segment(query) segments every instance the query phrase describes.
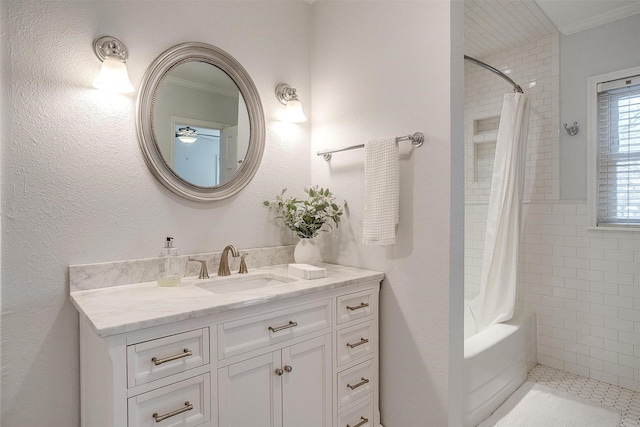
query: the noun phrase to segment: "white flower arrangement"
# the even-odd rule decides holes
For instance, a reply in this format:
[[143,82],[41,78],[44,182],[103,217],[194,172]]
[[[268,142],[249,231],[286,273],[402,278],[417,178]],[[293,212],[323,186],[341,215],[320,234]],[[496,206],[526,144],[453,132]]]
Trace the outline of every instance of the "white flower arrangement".
[[333,222],[337,228],[339,225],[340,217],[343,213],[343,209],[335,203],[335,198],[329,189],[319,188],[315,186],[303,190],[308,196],[308,200],[300,200],[294,197],[283,199],[286,189],[273,200],[263,202],[264,205],[275,210],[277,214],[276,219],[282,219],[285,226],[294,232],[299,238],[312,238],[316,237],[319,231],[327,231],[321,229],[325,223],[331,228],[329,221]]

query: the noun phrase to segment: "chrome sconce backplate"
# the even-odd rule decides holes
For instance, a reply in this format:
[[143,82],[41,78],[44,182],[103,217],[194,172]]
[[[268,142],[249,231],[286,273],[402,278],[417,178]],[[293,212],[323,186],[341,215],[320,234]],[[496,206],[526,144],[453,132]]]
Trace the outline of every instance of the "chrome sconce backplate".
[[123,62],[126,62],[128,58],[128,53],[123,43],[114,37],[110,36],[102,36],[94,40],[93,44],[94,52],[102,62],[108,57],[112,58],[116,58]]
[[281,103],[285,105],[291,100],[297,100],[298,98],[296,93],[296,89],[292,87],[285,83],[279,83],[276,87],[275,93],[277,98]]

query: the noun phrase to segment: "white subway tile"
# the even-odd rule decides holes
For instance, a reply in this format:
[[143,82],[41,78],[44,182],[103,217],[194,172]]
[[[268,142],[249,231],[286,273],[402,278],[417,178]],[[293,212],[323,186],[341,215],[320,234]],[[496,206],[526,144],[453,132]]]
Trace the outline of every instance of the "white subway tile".
[[589,368],[575,364],[570,363],[565,361],[564,366],[564,370],[571,373],[585,377],[589,377]]
[[583,366],[587,367],[591,369],[602,370],[603,368],[603,361],[598,359],[596,359],[586,356],[581,355],[577,355],[577,364]]
[[[583,334],[581,335],[587,334],[590,332],[589,325],[578,321],[572,321],[560,319],[561,320],[563,320],[565,329],[576,332],[578,334]],[[576,336],[576,342],[577,340],[577,334]]]
[[588,334],[577,334],[576,338],[576,342],[580,344],[586,345],[590,347],[595,347],[602,348],[603,346],[604,339],[600,337],[598,337]]
[[599,316],[614,318],[618,318],[619,308],[614,306],[599,304],[592,303],[590,306],[590,310],[591,314]]
[[588,356],[590,355],[590,347],[572,342],[564,342],[565,350],[573,353],[577,355]]
[[[615,329],[606,328],[594,325],[590,325],[590,333],[595,337],[600,337],[604,339],[614,340],[618,339],[618,331],[614,330]],[[623,332],[619,332],[622,334]]]
[[630,298],[622,297],[615,295],[608,295],[604,294],[604,305],[608,305],[617,307],[630,309],[633,308],[633,302]]
[[583,258],[596,260],[600,260],[604,259],[604,250],[599,248],[579,247],[577,249],[576,256],[579,258]]
[[539,355],[538,360],[540,364],[562,370],[563,368],[563,361],[549,356],[543,355]]
[[613,272],[618,272],[618,263],[615,261],[608,261],[596,259],[590,259],[590,268],[593,270]]
[[559,349],[553,348],[552,351],[552,357],[563,361],[572,363],[576,363],[576,354],[571,352]]
[[[635,358],[633,357],[634,353],[634,349],[633,345],[627,344],[612,340],[604,340],[604,348],[614,352],[618,353],[618,363],[623,364],[621,358],[625,356],[636,360],[636,363],[640,362],[640,359]],[[628,364],[624,366],[634,366]]]
[[628,378],[619,377],[619,381],[618,385],[620,386],[636,392],[640,392],[640,382],[638,381],[627,379]]
[[618,377],[619,376],[608,373],[603,372],[599,370],[594,369],[590,369],[590,377],[599,381],[605,382],[611,384],[618,385]]
[[630,332],[634,332],[634,323],[630,321],[618,319],[619,318],[604,317],[604,327],[607,328],[616,329],[620,331]]

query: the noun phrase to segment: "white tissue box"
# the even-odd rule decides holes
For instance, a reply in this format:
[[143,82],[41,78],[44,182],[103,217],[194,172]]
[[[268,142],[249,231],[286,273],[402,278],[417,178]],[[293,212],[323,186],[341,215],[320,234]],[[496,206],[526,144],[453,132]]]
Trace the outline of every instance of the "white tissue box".
[[323,278],[327,276],[326,268],[318,267],[306,264],[288,264],[288,273],[307,280],[314,279]]

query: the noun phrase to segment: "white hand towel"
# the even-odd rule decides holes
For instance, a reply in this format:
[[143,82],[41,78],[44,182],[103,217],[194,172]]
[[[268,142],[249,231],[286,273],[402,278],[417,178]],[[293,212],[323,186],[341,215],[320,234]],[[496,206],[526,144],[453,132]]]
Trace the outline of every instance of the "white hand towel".
[[399,220],[399,151],[394,137],[370,140],[365,145],[365,194],[363,232],[363,243],[367,245],[390,245],[396,243],[396,234],[395,227]]

